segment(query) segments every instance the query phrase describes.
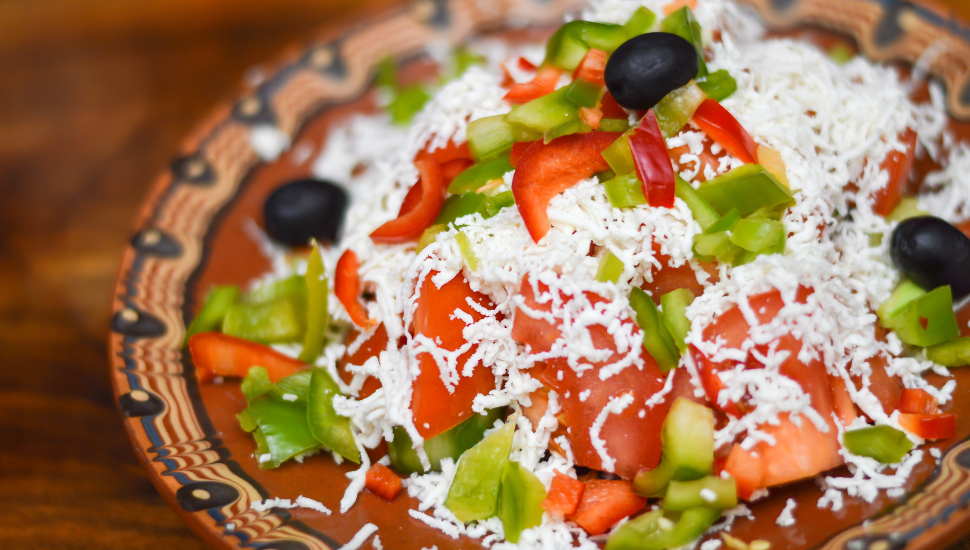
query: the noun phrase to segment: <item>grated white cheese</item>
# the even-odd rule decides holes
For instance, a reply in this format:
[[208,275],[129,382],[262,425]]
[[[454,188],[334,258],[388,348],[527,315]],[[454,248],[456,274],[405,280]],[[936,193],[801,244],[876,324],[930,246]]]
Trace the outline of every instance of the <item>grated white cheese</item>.
[[363,526],[349,541],[337,550],[356,550],[362,546],[370,536],[378,531],[378,527],[372,523],[368,523]]
[[260,512],[275,508],[291,509],[296,508],[304,508],[320,512],[329,515],[333,514],[331,510],[318,501],[300,495],[298,498],[293,501],[281,498],[272,498],[261,501],[255,501],[251,503],[251,509]]
[[784,508],[777,518],[775,523],[782,527],[789,527],[795,523],[795,519],[793,513],[797,505],[796,501],[791,498],[788,499]]

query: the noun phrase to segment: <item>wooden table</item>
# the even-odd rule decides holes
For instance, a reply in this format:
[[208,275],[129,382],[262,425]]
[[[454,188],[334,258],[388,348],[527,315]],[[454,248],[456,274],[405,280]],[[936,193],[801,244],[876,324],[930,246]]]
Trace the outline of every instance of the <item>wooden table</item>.
[[[156,174],[167,165],[183,136],[221,99],[226,99],[254,65],[269,61],[285,46],[308,39],[315,27],[396,3],[400,0],[280,0],[258,4],[225,0],[162,0],[78,2],[74,0],[5,0],[0,8],[0,308],[0,548],[200,549],[205,547],[159,496],[133,453],[112,396],[105,357],[109,299],[134,216]],[[970,19],[970,5],[960,0],[946,2]]]

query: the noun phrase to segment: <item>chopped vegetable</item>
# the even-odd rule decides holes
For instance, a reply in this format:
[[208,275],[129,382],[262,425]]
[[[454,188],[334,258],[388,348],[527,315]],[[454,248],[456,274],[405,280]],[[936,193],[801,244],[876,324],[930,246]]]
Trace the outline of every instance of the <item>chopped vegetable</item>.
[[[482,440],[485,431],[493,428],[495,421],[504,416],[504,407],[488,410],[486,415],[474,414],[456,426],[442,433],[424,441],[424,450],[428,457],[432,471],[441,471],[441,460],[448,458],[457,461],[462,454]],[[404,474],[420,473],[425,471],[417,453],[413,446],[413,442],[406,430],[400,427],[393,428],[394,440],[388,443],[389,455],[394,468]]]
[[401,478],[383,464],[375,463],[367,470],[365,478],[365,488],[388,501],[392,501],[401,491],[403,487]]
[[392,122],[397,125],[406,126],[412,121],[414,117],[424,106],[431,98],[431,94],[427,91],[423,85],[417,84],[405,87],[396,91],[392,99],[385,108],[390,115]]
[[617,522],[641,510],[646,505],[646,499],[634,493],[630,482],[621,480],[591,480],[586,482],[580,503],[575,513],[568,518],[580,526],[589,534],[594,536],[604,533]]
[[493,180],[502,179],[505,174],[513,170],[507,157],[496,157],[496,158],[480,162],[472,166],[457,176],[451,183],[447,192],[454,194],[460,194],[472,192],[476,192],[482,187]]
[[660,495],[671,480],[682,481],[691,481],[712,474],[714,457],[714,421],[713,412],[708,408],[679,396],[674,401],[664,421],[661,437],[663,451],[660,463],[656,468],[639,472],[634,481],[634,489],[639,495],[650,496]]
[[335,269],[334,282],[334,293],[346,310],[353,323],[359,327],[367,330],[377,325],[377,321],[370,319],[365,307],[360,301],[359,261],[355,252],[348,248],[340,257]]
[[670,14],[661,21],[661,31],[677,35],[691,43],[697,51],[698,58],[699,62],[698,77],[703,77],[707,75],[708,71],[704,55],[704,48],[701,29],[700,25],[695,18],[689,6],[685,6]]
[[636,322],[644,332],[643,345],[654,359],[662,373],[677,367],[680,359],[680,354],[667,328],[663,323],[658,310],[652,299],[642,290],[638,288],[632,288],[630,296],[630,305],[636,316]]
[[602,84],[598,84],[582,78],[579,78],[566,87],[565,98],[570,102],[579,107],[594,108],[599,102],[604,90]]
[[688,481],[681,481],[671,480],[668,485],[662,503],[663,510],[682,511],[699,507],[706,507],[720,509],[729,509],[737,506],[737,494],[735,480],[731,478],[724,478],[710,475],[699,479]]
[[414,164],[418,168],[421,191],[421,200],[413,209],[393,220],[386,222],[371,233],[370,237],[376,243],[394,243],[405,242],[418,239],[426,228],[430,226],[438,215],[444,203],[441,167],[432,160],[416,160]]
[[504,154],[510,151],[515,143],[533,141],[541,137],[541,132],[536,132],[506,122],[505,115],[498,115],[479,119],[469,122],[466,131],[469,148],[475,159],[481,161],[487,160]]
[[658,207],[672,208],[674,204],[675,192],[675,177],[665,142],[653,111],[649,111],[640,124],[628,138],[638,177],[644,184],[645,194],[651,206]]
[[221,328],[225,315],[229,310],[240,298],[241,292],[238,286],[234,285],[215,286],[209,291],[199,312],[189,325],[183,340],[183,348],[188,345],[189,338],[196,334],[217,330]]
[[455,237],[460,249],[461,254],[469,268],[473,271],[477,271],[478,267],[478,260],[475,255],[468,237],[463,233],[460,230]]
[[517,415],[514,415],[500,428],[463,454],[457,465],[457,470],[444,504],[461,521],[468,523],[472,521],[486,519],[497,514],[500,488],[509,459]]
[[872,458],[882,463],[893,464],[901,462],[903,458],[912,448],[913,444],[902,431],[896,429],[886,425],[880,425],[846,431],[842,435],[843,446],[851,453]]
[[747,164],[754,164],[758,163],[757,150],[757,145],[736,118],[717,102],[712,99],[706,99],[696,110],[692,119],[708,136],[725,149],[728,153]]
[[898,204],[886,218],[887,221],[896,221],[900,222],[911,218],[927,216],[931,213],[919,209],[919,199],[916,197],[903,197]]
[[934,362],[947,367],[958,367],[970,365],[970,337],[965,337],[961,338],[957,338],[925,348],[925,354],[926,358]]
[[633,174],[636,169],[628,138],[633,134],[634,129],[630,129],[618,138],[602,151],[602,156],[614,173],[619,176]]
[[675,195],[686,203],[692,213],[694,218],[705,231],[718,221],[721,217],[717,210],[706,200],[689,184],[682,179],[679,175],[675,175]]
[[417,251],[420,252],[429,245],[435,242],[438,234],[448,230],[448,226],[444,224],[436,224],[431,226],[423,232],[417,243]]
[[607,251],[601,258],[596,278],[597,281],[604,282],[610,282],[614,283],[618,282],[625,268],[624,263],[609,251]]
[[578,118],[578,106],[566,98],[572,86],[565,86],[549,94],[516,107],[504,117],[506,123],[535,132],[543,133],[554,127]]
[[560,76],[564,71],[551,65],[542,65],[533,80],[527,83],[517,83],[512,85],[510,89],[503,98],[511,103],[521,104],[530,102],[551,93],[556,89]]
[[309,423],[309,428],[314,437],[332,451],[355,463],[360,463],[360,456],[348,418],[339,415],[335,410],[333,403],[334,397],[340,395],[340,389],[323,367],[313,367],[307,409],[307,416]]
[[889,216],[899,204],[907,185],[912,169],[916,151],[917,135],[912,129],[907,128],[898,137],[899,141],[903,146],[903,151],[891,150],[881,164],[880,169],[888,174],[889,180],[883,187],[873,193],[873,212],[884,217]]
[[654,12],[642,6],[637,8],[624,25],[624,30],[627,38],[631,38],[650,31],[656,22],[657,17]]
[[740,216],[745,217],[762,208],[772,208],[779,207],[792,203],[791,191],[760,165],[750,164],[732,170],[703,184],[696,190],[698,195],[709,203],[718,212],[722,215],[737,207]]
[[269,302],[259,303],[237,302],[230,307],[223,320],[222,332],[229,335],[264,344],[296,342],[304,336],[306,320],[306,302],[294,297],[281,297]]
[[662,537],[659,525],[663,517],[663,511],[658,509],[650,511],[624,523],[613,531],[607,540],[605,550],[665,550],[666,542]]
[[[576,81],[584,80],[597,85],[601,87],[605,85],[604,76],[605,68],[608,56],[607,52],[593,48],[591,48],[585,55],[573,74],[573,79]],[[602,87],[599,92],[602,93]]]
[[790,189],[787,173],[786,166],[779,152],[776,151],[763,145],[758,145],[757,154],[760,164],[784,186]]
[[730,241],[741,248],[751,252],[761,252],[775,246],[785,238],[786,233],[783,223],[779,221],[762,219],[740,219],[730,231]]
[[215,332],[208,332],[193,335],[189,341],[189,348],[200,384],[210,382],[216,376],[245,377],[251,367],[258,365],[266,368],[270,380],[275,382],[306,368],[304,363],[278,352],[267,346],[239,338]]
[[959,330],[953,310],[952,295],[949,286],[943,286],[912,299],[896,313],[883,322],[884,326],[895,331],[902,341],[909,344],[924,347],[931,346],[945,342],[959,336]]
[[591,47],[610,53],[628,39],[624,26],[578,20],[574,20],[563,25],[547,42],[545,63],[570,71],[574,70],[581,62]]
[[509,461],[505,468],[498,499],[497,515],[501,520],[505,537],[508,542],[517,543],[523,530],[539,526],[542,520],[543,510],[542,503],[546,497],[545,487],[535,474],[525,469],[517,462]]
[[557,138],[568,135],[579,133],[584,133],[592,131],[592,127],[580,118],[577,118],[551,128],[546,131],[543,135],[543,143],[547,144]]
[[628,120],[624,118],[602,118],[597,129],[606,132],[626,132],[631,128]]
[[697,83],[701,90],[710,98],[720,103],[732,95],[737,91],[737,83],[727,70],[721,69],[707,75],[707,77]]
[[306,312],[307,326],[304,336],[303,348],[298,359],[309,364],[313,364],[322,350],[324,342],[324,335],[329,322],[328,302],[329,288],[323,265],[322,252],[317,244],[313,243],[305,274],[307,297],[307,308]]
[[901,393],[898,409],[901,413],[912,414],[938,414],[938,401],[923,389],[918,389],[904,388]]
[[579,506],[585,487],[583,482],[561,473],[556,469],[552,478],[547,496],[542,503],[542,508],[551,514],[561,517],[566,517],[574,514]]
[[664,137],[668,139],[678,134],[683,127],[690,121],[696,110],[708,97],[696,82],[692,81],[686,85],[673,91],[661,100],[654,109],[657,121]]
[[953,414],[899,414],[898,421],[900,426],[919,437],[926,439],[948,439],[956,437],[956,416]]
[[260,469],[276,468],[285,461],[319,447],[320,443],[312,434],[308,425],[305,406],[298,404],[279,401],[264,395],[250,403],[247,409],[258,426],[257,442],[265,445],[265,451],[272,456],[268,461],[259,460]]
[[686,309],[693,301],[695,297],[693,292],[685,287],[662,295],[661,300],[661,315],[663,323],[667,328],[675,344],[683,355],[687,347],[686,340],[691,327],[686,314]]
[[619,176],[604,182],[604,190],[611,205],[616,208],[630,208],[647,204],[647,200],[644,194],[644,189],[643,185],[635,174],[626,174],[628,175]]

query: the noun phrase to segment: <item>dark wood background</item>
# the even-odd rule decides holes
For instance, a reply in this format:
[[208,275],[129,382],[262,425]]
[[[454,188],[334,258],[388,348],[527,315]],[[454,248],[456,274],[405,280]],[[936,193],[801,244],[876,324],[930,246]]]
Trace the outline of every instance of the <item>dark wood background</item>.
[[[404,0],[278,0],[258,3],[233,0],[0,0],[0,548],[201,549],[204,545],[163,501],[138,463],[123,428],[109,385],[106,348],[109,302],[120,259],[138,208],[156,174],[167,166],[182,139],[219,101],[230,98],[249,68],[271,61],[283,47],[308,40],[320,25],[339,24]],[[940,0],[970,19],[970,4],[963,0]]]

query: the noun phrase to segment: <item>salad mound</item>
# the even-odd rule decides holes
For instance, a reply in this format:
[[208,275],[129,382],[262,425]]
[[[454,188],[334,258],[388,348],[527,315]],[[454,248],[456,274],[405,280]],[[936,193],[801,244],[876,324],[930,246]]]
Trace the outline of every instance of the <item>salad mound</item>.
[[[265,469],[327,450],[335,460],[357,463],[339,510],[346,513],[364,487],[390,501],[404,490],[419,503],[409,514],[455,538],[462,534],[504,547],[591,547],[605,539],[607,550],[676,548],[703,540],[704,550],[715,549],[752,502],[790,483],[813,479],[825,491],[817,506],[839,511],[844,497],[872,501],[881,493],[899,496],[927,441],[956,437],[956,416],[946,411],[956,386],[947,369],[970,363],[970,331],[954,314],[954,304],[970,293],[970,181],[966,177],[970,148],[948,134],[941,89],[930,83],[931,102],[915,103],[897,70],[856,59],[835,59],[807,43],[763,37],[758,21],[725,0],[594,0],[582,16],[559,27],[542,49],[484,42],[454,55],[455,77],[436,91],[397,85],[390,65],[378,76],[387,113],[355,117],[332,133],[314,168],[321,182],[302,182],[266,203],[269,238],[295,245],[334,235],[349,193],[347,218],[340,243],[293,250],[275,246],[274,270],[245,292],[233,286],[213,288],[186,338],[200,382],[239,377],[249,406],[239,413],[240,426],[254,435],[256,462]],[[943,168],[911,181],[913,161],[926,156]],[[791,499],[776,523],[790,526],[795,502]]]

